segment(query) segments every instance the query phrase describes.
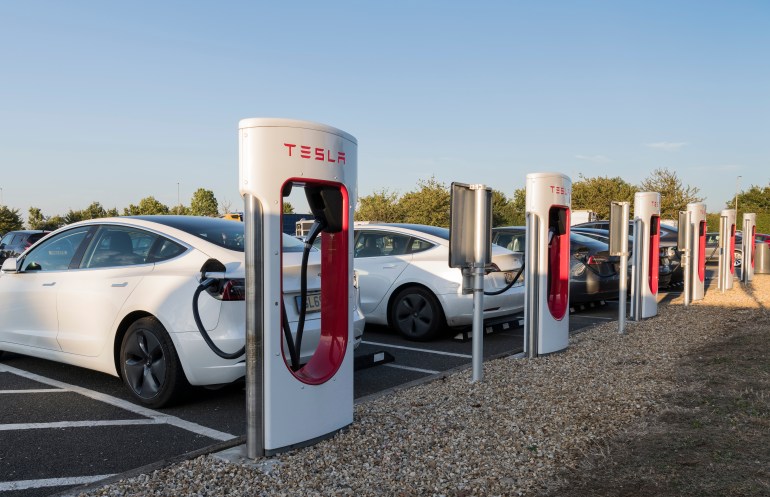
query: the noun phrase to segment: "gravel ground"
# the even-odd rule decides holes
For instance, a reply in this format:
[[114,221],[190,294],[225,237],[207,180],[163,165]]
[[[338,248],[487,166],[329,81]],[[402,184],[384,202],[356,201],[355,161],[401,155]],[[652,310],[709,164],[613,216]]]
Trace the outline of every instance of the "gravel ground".
[[505,358],[485,363],[483,383],[472,384],[470,370],[356,405],[354,425],[335,437],[309,448],[278,456],[270,473],[204,456],[147,474],[89,491],[80,496],[178,495],[183,496],[254,495],[436,495],[459,496],[482,495],[538,495],[555,486],[563,469],[577,468],[586,455],[605,445],[606,441],[654,419],[665,408],[664,397],[672,388],[676,362],[697,348],[719,341],[726,326],[740,320],[759,320],[769,330],[770,275],[758,275],[748,288],[735,281],[735,288],[722,295],[713,285],[705,299],[686,308],[681,297],[659,305],[659,315],[640,323],[628,322],[627,335],[618,335],[615,321],[573,336],[566,352],[533,360]]

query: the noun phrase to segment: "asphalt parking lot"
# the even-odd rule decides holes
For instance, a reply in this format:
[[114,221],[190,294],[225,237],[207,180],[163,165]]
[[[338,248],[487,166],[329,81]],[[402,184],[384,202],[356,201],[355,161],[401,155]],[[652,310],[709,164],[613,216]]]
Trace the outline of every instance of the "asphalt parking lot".
[[[81,484],[90,483],[141,467],[238,439],[245,434],[244,386],[242,382],[217,390],[198,390],[183,404],[163,410],[149,410],[131,403],[119,378],[53,362],[7,353],[0,360],[0,497],[39,496],[56,494]],[[452,332],[435,341],[424,343],[406,341],[385,327],[367,326],[362,344],[356,352],[356,357],[384,351],[393,356],[393,362],[355,371],[354,395],[358,400],[456,369],[470,365],[472,343],[468,336]],[[484,339],[484,358],[518,353],[523,350],[523,334],[519,319],[504,325],[498,325]],[[576,310],[570,314],[570,329],[573,333],[597,323],[618,319],[617,301]]]

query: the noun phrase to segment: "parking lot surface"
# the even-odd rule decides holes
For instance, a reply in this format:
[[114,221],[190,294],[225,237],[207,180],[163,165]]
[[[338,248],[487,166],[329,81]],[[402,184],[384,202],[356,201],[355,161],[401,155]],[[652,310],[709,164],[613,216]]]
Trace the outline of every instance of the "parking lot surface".
[[[245,434],[244,387],[242,381],[218,390],[199,389],[185,402],[172,408],[152,410],[133,404],[119,379],[99,373],[48,361],[7,353],[0,360],[0,497],[41,496],[55,494],[79,484],[90,483],[137,468],[237,439]],[[355,399],[360,399],[429,378],[471,364],[471,336],[452,331],[436,341],[422,343],[407,341],[386,327],[367,326],[362,344],[356,352],[357,357],[385,351],[395,359],[388,363],[355,371]],[[518,353],[524,349],[522,327],[518,319],[489,329],[484,339],[484,358]],[[573,311],[570,316],[570,331],[577,332],[596,323],[617,319],[617,302],[611,302]]]

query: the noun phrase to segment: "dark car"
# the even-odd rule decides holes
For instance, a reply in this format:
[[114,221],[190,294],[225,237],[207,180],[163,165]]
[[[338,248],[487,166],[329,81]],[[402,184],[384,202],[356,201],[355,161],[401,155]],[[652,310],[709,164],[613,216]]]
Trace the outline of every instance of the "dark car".
[[[608,247],[606,243],[575,233],[570,233],[570,305],[581,304],[610,299],[618,298],[619,288],[619,257],[609,256]],[[492,242],[514,252],[524,253],[525,249],[526,228],[522,226],[492,228]]]
[[0,241],[0,264],[7,258],[13,257],[17,257],[33,244],[50,232],[49,231],[35,230],[20,230],[8,232]]
[[[706,232],[706,263],[718,263],[719,257],[719,244],[720,232]],[[734,266],[740,267],[742,262],[742,232],[736,232],[734,254]]]
[[[661,223],[660,226],[660,254],[661,258],[668,258],[671,272],[669,285],[679,285],[683,284],[684,278],[684,272],[681,263],[681,253],[678,249],[678,229],[673,226]],[[609,230],[610,221],[604,220],[577,224],[571,227],[571,229],[582,228],[596,228],[605,230]],[[632,236],[634,224],[631,220],[629,223],[629,235]]]
[[[659,260],[659,273],[658,282],[659,286],[664,288],[670,285],[672,275],[671,262],[669,256],[661,253]],[[584,228],[576,226],[572,226],[571,231],[603,242],[609,244],[609,231],[605,229],[593,228]],[[633,236],[629,235],[628,247],[629,257],[631,261],[631,255],[633,251]]]

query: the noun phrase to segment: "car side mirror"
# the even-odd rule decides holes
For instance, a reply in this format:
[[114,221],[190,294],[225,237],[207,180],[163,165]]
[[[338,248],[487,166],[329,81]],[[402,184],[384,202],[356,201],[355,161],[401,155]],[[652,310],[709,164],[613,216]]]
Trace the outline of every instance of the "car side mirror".
[[0,269],[3,273],[14,273],[18,272],[17,265],[18,259],[14,258],[8,258],[3,261],[2,266]]

